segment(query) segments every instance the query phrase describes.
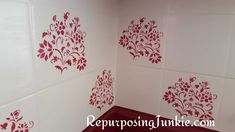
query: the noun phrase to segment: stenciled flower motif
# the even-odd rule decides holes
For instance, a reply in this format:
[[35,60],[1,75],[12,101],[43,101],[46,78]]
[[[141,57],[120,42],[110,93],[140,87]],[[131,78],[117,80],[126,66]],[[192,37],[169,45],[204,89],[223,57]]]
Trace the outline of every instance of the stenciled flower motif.
[[69,19],[70,12],[65,12],[64,15],[63,20],[58,20],[56,15],[54,15],[52,19],[52,23],[50,25],[50,29],[45,32],[42,33],[43,42],[41,44],[40,42],[40,47],[38,51],[38,57],[45,60],[45,61],[50,60],[49,62],[55,66],[55,68],[61,71],[61,73],[65,70],[72,66],[76,68],[80,71],[84,70],[87,61],[85,57],[85,52],[84,39],[86,35],[85,33],[80,30],[81,25],[80,25],[78,16],[73,18],[74,19]]
[[15,111],[11,113],[10,113],[9,117],[7,117],[5,122],[1,124],[0,125],[0,130],[6,130],[10,132],[31,132],[29,131],[32,127],[33,129],[34,123],[33,121],[27,122],[29,123],[23,122],[22,123],[23,116],[20,115],[20,111],[18,110]]
[[59,34],[64,35],[65,25],[62,21],[60,23],[56,23],[55,30],[56,28],[57,35],[61,35]]
[[43,58],[44,58],[45,61],[49,60],[47,59],[50,58],[53,52],[52,49],[52,43],[51,45],[48,41],[44,40],[43,43],[40,44],[40,49],[38,51],[38,57]]
[[[150,61],[153,63],[157,63],[161,61],[162,56],[158,53],[156,52],[157,53],[152,53],[149,58],[149,62]],[[147,54],[150,54],[148,53],[144,52]]]
[[77,61],[77,69],[81,70],[80,71],[84,69],[86,66],[86,59],[85,58],[81,58],[81,59]]
[[122,37],[121,35],[120,42],[119,41],[120,45],[122,45],[124,47],[128,45],[129,41],[128,37],[125,35],[123,35]]
[[187,91],[189,91],[190,85],[189,86],[188,82],[186,82],[180,85],[181,91],[189,92]]
[[163,35],[163,33],[159,31],[158,31],[157,27],[156,22],[152,20],[153,21],[146,22],[146,18],[144,17],[136,21],[132,20],[131,23],[126,30],[123,31],[119,41],[119,44],[128,50],[129,52],[133,57],[134,60],[137,57],[146,57],[151,62],[157,64],[160,62],[162,57],[160,53],[160,39]]
[[170,91],[167,92],[166,91],[164,96],[163,99],[169,103],[171,103],[175,101],[175,95]]
[[183,81],[183,79],[179,78],[177,82],[172,86],[169,86],[167,91],[164,93],[163,98],[168,104],[172,104],[173,108],[181,115],[179,116],[192,116],[196,117],[200,120],[214,120],[213,115],[213,104],[215,99],[217,99],[217,95],[216,94],[212,94],[209,90],[209,86],[208,82],[204,81],[200,82],[196,82],[197,77],[190,77],[188,82]]
[[204,102],[209,103],[207,102],[212,102],[213,96],[212,94],[206,91],[206,92],[201,94],[200,101],[200,102]]
[[105,106],[103,105],[112,105],[113,101],[114,101],[113,88],[113,79],[110,69],[109,71],[105,70],[104,70],[102,74],[103,75],[98,75],[97,78],[95,85],[92,89],[92,91],[89,102],[90,105],[94,106],[100,110]]

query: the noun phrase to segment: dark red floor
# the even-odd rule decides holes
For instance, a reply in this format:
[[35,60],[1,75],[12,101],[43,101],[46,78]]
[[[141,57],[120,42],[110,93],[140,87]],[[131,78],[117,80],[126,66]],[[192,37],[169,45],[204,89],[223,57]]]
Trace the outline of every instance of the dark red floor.
[[[199,127],[158,127],[157,129],[149,130],[149,127],[126,127],[121,131],[120,127],[105,127],[104,131],[103,129],[102,131],[101,127],[92,127],[90,126],[83,130],[83,132],[218,132],[216,131]],[[139,117],[140,115],[141,119],[148,120],[154,120],[156,119],[155,115],[153,115],[137,111],[121,107],[117,106],[115,106],[113,107],[99,118],[98,120],[105,120],[103,119],[110,120],[131,120],[137,119],[138,115]],[[160,118],[160,120],[170,120],[165,118],[164,118]]]

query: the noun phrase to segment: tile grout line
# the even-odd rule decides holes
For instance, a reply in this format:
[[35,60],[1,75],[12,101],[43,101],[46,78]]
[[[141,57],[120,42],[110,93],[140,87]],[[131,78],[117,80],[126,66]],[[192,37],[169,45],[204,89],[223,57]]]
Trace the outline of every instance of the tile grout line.
[[[233,31],[234,26],[232,23],[232,27],[229,30],[229,35],[227,39],[228,46],[225,63],[224,70],[224,75],[228,75],[228,71],[227,67],[229,66],[229,60],[231,56],[232,41]],[[216,109],[217,111],[216,115],[214,116],[218,119],[220,119],[221,115],[221,111],[222,111],[221,105],[223,101],[225,94],[224,95],[224,90],[221,89],[219,94],[217,95],[220,95],[220,98],[217,103],[218,104]],[[223,77],[223,86],[227,85],[226,84],[225,79],[231,79],[229,78]],[[216,125],[216,127],[219,131],[221,126]],[[235,19],[235,18],[233,15],[232,20],[233,24]],[[230,78],[233,79],[235,78]]]
[[119,8],[121,3],[120,2],[119,0],[118,2],[117,15],[116,13],[117,17],[117,28],[116,26],[117,30],[116,37],[117,41],[116,39],[117,45],[116,43],[115,57],[116,55],[115,60],[116,58],[115,62],[114,66],[115,64],[115,74],[114,87],[114,91],[113,89],[114,95],[114,99],[115,97],[113,105],[115,106],[117,103],[116,99],[117,95],[117,87],[118,73],[117,74],[118,68],[118,57],[119,59],[118,55],[118,51],[119,43],[118,45],[119,36],[119,32],[120,24],[119,20],[120,16],[119,17],[120,13],[120,8]]
[[147,68],[147,69],[160,70],[167,71],[176,72],[190,74],[196,74],[206,76],[218,78],[225,79],[231,79],[235,80],[235,77],[231,77],[219,75],[205,74],[207,73],[194,72],[179,70],[169,68],[155,67],[151,66],[147,66],[139,64],[122,64],[120,65],[126,66],[130,66],[132,65],[136,67]]
[[[166,16],[164,18],[164,22],[166,22],[165,26],[165,30],[166,34],[165,32],[163,36],[164,38],[163,52],[163,56],[166,56],[166,51],[167,51],[166,47],[167,43],[167,38],[165,37],[168,33],[169,27],[169,23],[167,23],[167,21],[168,17],[167,17],[170,12],[170,10],[171,4],[169,0],[167,2]],[[164,71],[159,72],[161,73],[160,86],[158,93],[159,92],[158,96],[159,95],[158,99],[159,101],[157,105],[158,107],[158,113],[161,114],[160,111],[161,113],[161,108],[162,96],[161,96],[163,91],[162,90],[161,86],[162,87],[163,87],[164,75]],[[163,57],[164,59],[161,65],[161,68],[164,68],[165,66],[165,57]]]

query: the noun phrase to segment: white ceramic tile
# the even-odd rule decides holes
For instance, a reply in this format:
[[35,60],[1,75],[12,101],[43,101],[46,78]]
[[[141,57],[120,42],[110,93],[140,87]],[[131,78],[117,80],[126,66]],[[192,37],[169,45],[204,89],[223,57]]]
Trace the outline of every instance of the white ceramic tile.
[[[69,69],[70,70],[72,69],[70,68],[67,70],[64,71],[62,75],[61,72],[55,68],[53,64],[51,64],[48,60],[47,62],[42,59],[38,58],[37,56],[39,48],[39,44],[44,40],[41,37],[43,32],[48,30],[50,23],[51,25],[52,20],[52,16],[57,15],[57,18],[61,20],[62,20],[64,12],[66,12],[66,9],[62,9],[60,10],[56,9],[53,7],[48,7],[46,6],[44,7],[40,5],[34,5],[33,11],[34,27],[36,33],[35,34],[34,52],[33,55],[35,64],[36,84],[38,88],[45,88],[46,86],[54,84],[58,82],[63,81],[69,78],[70,77],[68,73]],[[74,74],[72,75],[76,74],[79,75],[80,73],[79,71],[74,68],[73,70]],[[75,16],[75,14],[71,14],[71,17]],[[64,75],[66,74],[67,76]]]
[[[51,6],[47,6],[46,3],[40,3],[45,5],[34,4],[33,13],[35,35],[34,52],[33,56],[34,58],[35,66],[36,72],[35,70],[36,76],[36,83],[39,89],[47,87],[46,86],[54,84],[58,82],[63,81],[69,78],[71,78],[71,74],[73,76],[77,75],[77,76],[81,74],[77,69],[73,67],[69,67],[69,69],[64,71],[62,75],[61,72],[55,68],[53,64],[51,64],[48,60],[47,62],[37,57],[39,46],[39,45],[43,40],[41,37],[43,32],[48,30],[50,25],[52,21],[52,17],[57,14],[57,19],[62,20],[63,18],[64,13],[67,11],[66,8],[63,8],[59,9]],[[72,9],[68,11],[70,11],[70,17],[74,17],[78,16],[79,17],[81,22],[83,22],[82,18],[81,18],[80,14],[73,14],[74,10]],[[85,30],[83,28],[83,23],[81,26],[81,30]],[[73,3],[69,3],[70,6]],[[73,72],[73,74],[70,73]]]
[[[4,125],[6,123],[8,124],[5,131],[11,131],[12,123],[14,122],[16,126],[16,127],[14,130],[14,131],[19,130],[26,130],[24,129],[20,129],[18,128],[20,124],[26,123],[28,126],[29,132],[39,132],[38,126],[39,126],[37,109],[36,108],[36,102],[34,96],[30,96],[32,97],[27,97],[23,99],[17,101],[0,107],[0,124]],[[23,118],[18,121],[7,121],[6,118],[14,119],[12,115],[11,117],[11,113],[13,113],[13,115],[18,115],[15,113],[19,113],[18,119],[22,117]],[[13,116],[16,117],[18,116]]]
[[234,41],[235,43],[235,37],[234,39],[235,33],[235,29],[234,31],[235,27],[235,18],[233,22],[233,27],[231,29],[231,34],[230,41],[231,39],[230,43],[229,56],[228,61],[226,67],[226,76],[229,77],[235,78],[235,64],[234,60],[235,54],[235,45]]
[[171,69],[182,71],[186,71],[207,74],[224,76],[228,53],[229,47],[230,29],[233,23],[233,17],[229,15],[196,15],[192,16],[188,15],[186,16],[170,16],[167,22],[169,23],[168,29],[168,33],[166,45],[166,68]]
[[194,14],[234,14],[235,12],[234,8],[235,2],[234,0],[222,0],[224,1],[218,0],[196,0],[198,1],[192,0],[170,0],[170,12],[168,12],[172,15],[177,15]]
[[79,91],[82,89],[79,89],[78,82],[72,81],[68,81],[70,82],[57,86],[55,86],[43,92],[37,96],[38,100],[38,109],[39,113],[40,131],[46,132],[50,132],[55,131],[60,132],[69,131],[73,132],[81,130],[80,126],[81,124],[81,118],[85,111],[81,112],[82,111],[78,109],[83,109],[85,105],[81,105],[82,100],[80,99],[84,96],[87,96],[87,94],[81,94]]
[[91,11],[87,12],[88,17],[89,16],[85,22],[85,23],[87,27],[87,58],[88,60],[87,65],[87,70],[89,71],[97,68],[98,67],[102,67],[108,65],[117,63],[116,62],[116,58],[117,40],[118,20],[117,7],[115,1],[105,3],[103,0],[101,3],[100,2],[95,2],[90,5],[89,10]]
[[[105,66],[114,64],[116,61],[116,46],[117,20],[117,13],[116,0],[109,2],[103,0],[100,4],[96,5],[92,2],[88,2],[80,1],[77,2],[73,1],[69,1],[64,8],[58,8],[58,6],[50,6],[43,2],[39,4],[35,3],[34,7],[35,29],[35,33],[36,35],[35,40],[36,42],[34,46],[35,61],[36,73],[36,82],[37,86],[41,89],[54,84],[61,81],[67,80],[71,78],[80,76],[84,74]],[[58,19],[62,19],[65,11],[70,11],[70,18],[78,16],[80,18],[81,28],[82,31],[86,32],[85,43],[85,52],[87,61],[87,65],[84,70],[80,72],[80,71],[72,67],[64,71],[61,75],[60,71],[56,70],[53,65],[40,59],[36,57],[39,44],[42,40],[41,35],[42,32],[47,30],[52,20],[52,16],[56,14]],[[69,4],[72,8],[67,8]],[[101,12],[106,12],[106,14],[101,14]],[[66,1],[64,1],[59,4],[62,4]],[[90,9],[95,10],[90,12]],[[87,7],[85,10],[83,6]],[[73,5],[79,5],[78,7]],[[108,11],[112,9],[112,11]]]
[[86,12],[89,17],[85,21],[87,28],[87,44],[88,42],[87,48],[88,54],[87,58],[89,59],[88,64],[88,70],[94,69],[94,67],[102,67],[108,65],[117,63],[116,62],[116,52],[117,44],[118,16],[118,1],[116,0],[102,0],[100,1],[89,1],[89,7],[87,12]]
[[122,17],[126,17],[129,18],[133,16],[130,16],[128,17],[128,14],[136,16],[141,16],[145,15],[150,16],[156,16],[165,15],[168,8],[169,0],[147,0],[149,1],[141,0],[120,0],[120,12],[119,16]]
[[[191,84],[194,85],[198,84],[203,81],[207,81],[208,83],[209,90],[206,90],[209,92],[217,95],[217,98],[214,100],[212,105],[213,105],[212,113],[213,117],[215,120],[215,127],[208,127],[211,129],[217,129],[217,125],[220,119],[218,117],[218,108],[221,106],[219,105],[221,98],[221,91],[224,85],[224,79],[222,78],[218,78],[207,76],[200,75],[196,74],[191,74],[176,72],[169,71],[165,71],[164,74],[161,92],[161,96],[160,94],[161,99],[159,103],[160,103],[160,115],[167,118],[174,119],[175,119],[176,114],[179,118],[180,117],[179,113],[175,111],[174,107],[163,99],[164,94],[168,91],[168,87],[171,86],[175,86],[175,84],[178,80],[180,77],[185,82],[189,82],[189,78],[192,77],[196,77],[196,81]],[[192,121],[190,122],[192,122],[198,119],[200,119],[193,116],[187,116],[189,117],[184,117],[185,121],[187,119]],[[204,106],[203,106],[205,110],[208,109]]]
[[117,86],[116,93],[116,97],[117,95],[116,101],[116,105],[122,106],[133,109],[145,112],[154,114],[158,114],[159,112],[159,105],[160,99],[159,101],[161,77],[162,73],[162,72],[158,70],[145,68],[143,67],[128,66],[124,65],[125,66],[119,66],[117,72],[117,83],[116,88]]
[[1,75],[0,73],[1,90],[0,88],[1,97],[0,104],[2,104],[13,100],[26,95],[33,91],[33,79],[32,60],[31,51],[32,53],[31,44],[31,38],[29,22],[29,11],[28,13],[29,7],[26,2],[8,1],[0,1],[0,16],[1,14],[0,23],[0,46],[1,46],[0,50],[1,54],[0,58],[1,64],[0,69]]
[[[116,0],[110,1],[105,0],[97,2],[81,0],[77,1],[71,0],[68,1],[64,0],[59,1],[33,1],[34,7],[35,37],[34,54],[36,73],[36,84],[39,89],[46,88],[37,96],[40,124],[40,131],[47,132],[64,132],[66,131],[75,132],[83,130],[86,126],[86,117],[91,114],[95,115],[97,117],[99,116],[112,106],[106,106],[101,111],[94,107],[88,104],[92,88],[94,87],[97,75],[102,73],[103,69],[112,69],[113,76],[115,77],[116,48],[117,32],[117,7]],[[43,31],[47,30],[52,20],[52,15],[57,15],[57,19],[62,19],[65,11],[69,11],[71,17],[79,16],[81,24],[81,29],[86,32],[85,43],[87,62],[87,66],[83,72],[79,72],[78,70],[71,68],[63,72],[63,74],[54,69],[52,65],[36,57],[36,53],[39,47],[39,43],[42,41],[41,34]]]
[[[88,2],[85,0],[49,0],[51,1],[43,0],[39,0],[41,1],[35,0],[29,0],[32,1],[33,4],[37,6],[41,5],[46,6],[53,8],[66,9],[72,9],[70,8],[77,9],[83,11],[85,11],[87,7]],[[43,11],[44,8],[40,8],[43,9],[40,11]],[[74,4],[71,4],[72,3]]]
[[72,79],[61,84],[57,85],[45,90],[37,96],[38,107],[40,123],[40,131],[45,132],[63,132],[68,131],[73,132],[82,131],[86,127],[87,117],[89,115],[94,115],[97,117],[104,113],[108,109],[112,106],[106,106],[101,111],[92,106],[89,105],[89,101],[91,93],[91,89],[94,87],[97,75],[102,73],[103,69],[98,70],[83,76],[76,79]]
[[122,31],[127,29],[133,19],[137,24],[137,21],[141,18],[146,17],[146,23],[153,20],[156,21],[157,29],[158,31],[163,33],[163,35],[160,39],[160,54],[162,57],[161,62],[157,64],[153,64],[149,59],[148,57],[141,57],[133,59],[133,57],[126,48],[123,48],[119,43],[118,46],[118,63],[125,64],[132,64],[145,66],[158,68],[162,66],[162,65],[165,61],[165,56],[164,52],[165,40],[167,37],[166,33],[167,23],[165,17],[167,13],[168,9],[168,0],[150,0],[146,1],[142,0],[131,0],[125,1],[127,0],[122,0],[120,1],[119,20],[119,40],[122,35]]
[[234,94],[235,90],[234,91],[235,84],[235,80],[233,79],[226,79],[225,82],[225,84],[222,91],[222,100],[220,104],[220,107],[219,120],[217,124],[220,131],[225,132],[232,132],[230,131],[234,129],[233,128],[235,123],[235,110],[234,112],[235,106],[235,101],[234,103],[235,98]]

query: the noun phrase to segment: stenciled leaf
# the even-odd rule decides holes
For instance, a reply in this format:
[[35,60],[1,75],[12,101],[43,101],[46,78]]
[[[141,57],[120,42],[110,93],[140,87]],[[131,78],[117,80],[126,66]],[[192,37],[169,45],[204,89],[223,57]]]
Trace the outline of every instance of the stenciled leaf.
[[42,34],[42,38],[43,38],[47,35],[49,34],[47,32],[43,32]]
[[56,15],[54,15],[52,19],[54,21],[56,21]]
[[0,126],[2,130],[6,130],[6,129],[8,125],[8,123],[3,123],[5,124],[0,124]]
[[62,71],[62,70],[61,66],[57,65],[56,64],[55,68],[61,71]]
[[11,127],[11,131],[14,132],[16,126],[14,122],[13,122]]

